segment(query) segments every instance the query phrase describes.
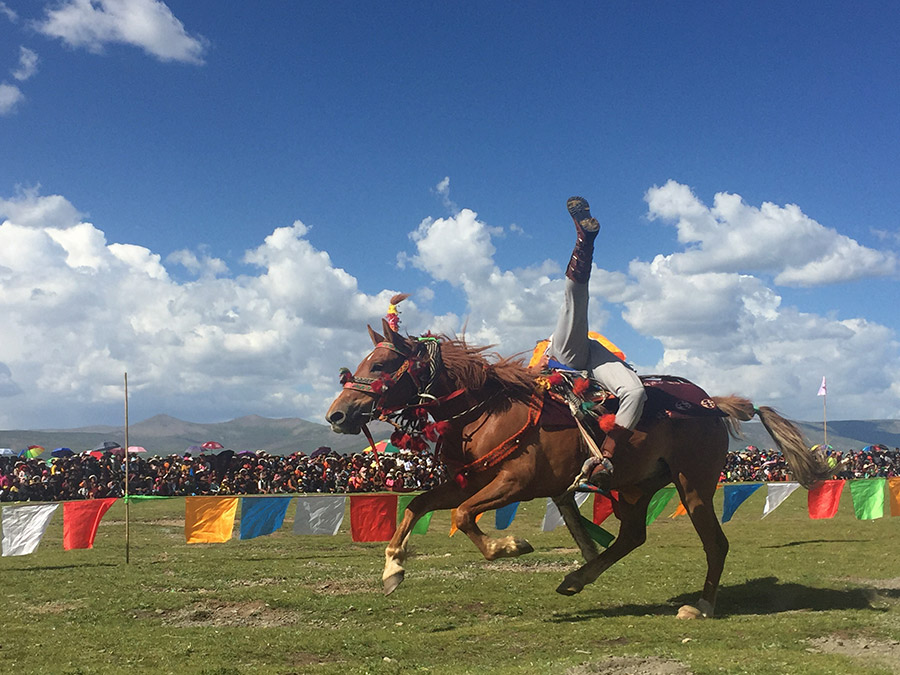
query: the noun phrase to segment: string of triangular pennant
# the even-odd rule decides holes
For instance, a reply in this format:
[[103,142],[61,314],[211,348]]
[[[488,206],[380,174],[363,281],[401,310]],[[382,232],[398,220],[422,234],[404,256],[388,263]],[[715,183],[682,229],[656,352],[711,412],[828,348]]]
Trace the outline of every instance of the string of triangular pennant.
[[[350,504],[350,531],[353,542],[389,541],[414,494],[377,493],[348,495],[185,497],[185,536],[187,543],[220,543],[232,539],[238,506],[241,510],[239,538],[243,540],[271,534],[281,529],[292,498],[297,500],[293,530],[298,535],[336,535],[343,523],[347,499]],[[807,493],[808,515],[813,519],[834,518],[845,486],[849,484],[855,516],[859,521],[882,518],[887,508],[891,516],[900,516],[900,478],[868,478],[825,481]],[[37,549],[59,504],[55,503],[5,505],[2,510],[2,556],[28,555]],[[92,548],[101,519],[117,499],[107,499],[63,502],[63,546],[65,550]],[[722,485],[724,499],[722,523],[730,521],[737,510],[752,494],[765,485],[768,490],[761,518],[771,515],[800,485],[794,482],[727,484]],[[595,493],[591,519],[582,516],[582,521],[594,540],[607,547],[614,537],[600,526],[613,512],[617,494]],[[675,486],[666,486],[651,498],[646,520],[648,526],[659,517],[676,494]],[[548,498],[542,523],[542,531],[551,531],[563,524],[563,518],[552,500]],[[496,510],[494,519],[495,529],[507,529],[514,520],[518,506],[517,502]],[[427,533],[432,514],[428,513],[415,524],[413,534]],[[580,509],[591,493],[576,493],[576,503]],[[136,502],[161,498],[132,496],[128,500]],[[680,503],[671,518],[686,514]],[[450,536],[457,530],[452,517]]]

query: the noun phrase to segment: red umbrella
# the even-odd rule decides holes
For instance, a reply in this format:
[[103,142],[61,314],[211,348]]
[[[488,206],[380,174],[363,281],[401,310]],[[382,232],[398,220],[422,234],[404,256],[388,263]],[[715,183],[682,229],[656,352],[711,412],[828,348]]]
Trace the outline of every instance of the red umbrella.
[[207,450],[215,450],[222,449],[225,447],[221,443],[214,441],[207,441],[202,444],[201,447]]

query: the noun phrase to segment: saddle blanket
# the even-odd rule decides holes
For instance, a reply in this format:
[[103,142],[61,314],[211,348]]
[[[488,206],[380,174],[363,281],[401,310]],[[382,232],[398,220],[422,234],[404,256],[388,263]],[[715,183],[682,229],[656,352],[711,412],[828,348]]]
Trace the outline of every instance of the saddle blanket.
[[[676,376],[653,375],[640,377],[647,395],[647,400],[644,406],[641,423],[645,423],[664,418],[727,417],[726,413],[719,409],[715,402],[703,389],[686,379]],[[575,423],[568,406],[554,397],[548,396],[545,400],[540,423],[543,427],[573,427]],[[614,396],[601,401],[603,406],[610,413],[615,413],[618,408],[618,401]]]

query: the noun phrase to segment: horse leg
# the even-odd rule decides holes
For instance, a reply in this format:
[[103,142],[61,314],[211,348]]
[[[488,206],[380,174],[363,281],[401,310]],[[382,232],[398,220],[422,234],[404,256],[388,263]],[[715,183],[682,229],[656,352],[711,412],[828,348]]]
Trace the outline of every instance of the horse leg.
[[630,504],[624,499],[619,500],[617,509],[620,522],[619,534],[610,546],[578,569],[568,574],[556,590],[561,594],[569,596],[579,593],[588,584],[593,582],[612,565],[646,541],[646,514],[653,492],[644,495],[634,504]]
[[729,545],[713,508],[713,498],[716,483],[715,478],[707,482],[712,488],[699,490],[691,479],[687,478],[683,472],[676,475],[675,483],[682,501],[701,540],[707,558],[707,573],[702,593],[696,607],[689,605],[682,606],[677,613],[677,618],[690,619],[713,617],[717,591]]
[[455,482],[448,482],[440,485],[412,499],[406,509],[403,517],[385,551],[385,566],[383,572],[383,590],[385,595],[392,593],[402,582],[405,574],[404,563],[406,559],[409,536],[418,519],[430,511],[451,509],[456,507],[462,502],[466,495]]
[[599,555],[599,551],[595,543],[581,523],[580,513],[573,492],[568,492],[552,499],[559,510],[569,531],[580,550],[585,561],[591,561]]
[[456,514],[456,526],[469,537],[487,560],[510,557],[515,557],[534,551],[532,545],[523,538],[511,536],[499,538],[488,537],[477,525],[476,518],[480,513],[500,508],[514,502],[520,495],[520,484],[511,476],[502,472],[496,478],[457,507]]

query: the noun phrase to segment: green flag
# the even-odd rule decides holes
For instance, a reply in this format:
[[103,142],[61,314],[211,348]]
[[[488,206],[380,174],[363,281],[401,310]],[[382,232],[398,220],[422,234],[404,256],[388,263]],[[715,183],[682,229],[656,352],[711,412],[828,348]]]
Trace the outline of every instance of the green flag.
[[[414,526],[411,533],[418,534],[423,534],[427,533],[433,513],[429,512],[420,517]],[[398,497],[398,523],[403,519],[405,511],[408,505],[416,495],[410,494],[403,494]]]
[[855,514],[857,519],[861,520],[882,518],[884,514],[885,490],[886,478],[866,478],[864,479],[855,479],[849,481]]
[[676,493],[676,488],[673,486],[668,486],[657,491],[651,499],[648,509],[646,520],[646,524],[648,525],[655,521],[668,504],[671,499]]
[[615,536],[589,519],[580,514],[579,515],[581,522],[587,532],[592,539],[603,547],[608,547],[611,542],[615,539]]

